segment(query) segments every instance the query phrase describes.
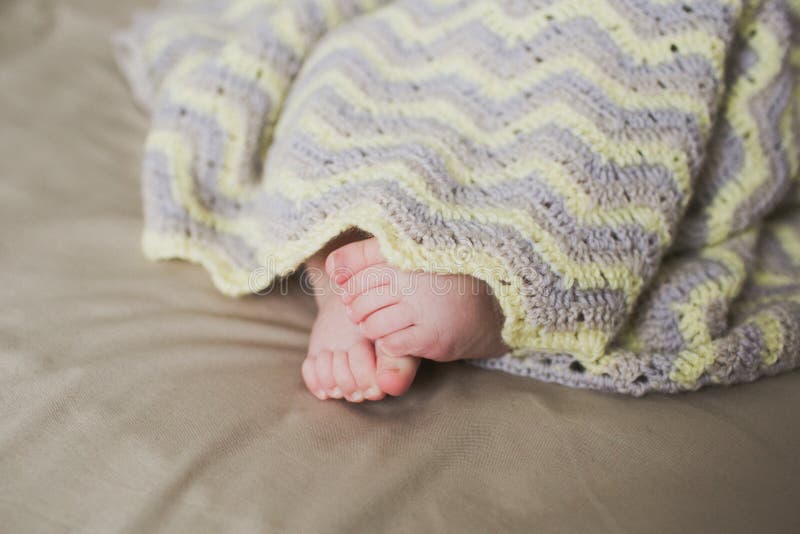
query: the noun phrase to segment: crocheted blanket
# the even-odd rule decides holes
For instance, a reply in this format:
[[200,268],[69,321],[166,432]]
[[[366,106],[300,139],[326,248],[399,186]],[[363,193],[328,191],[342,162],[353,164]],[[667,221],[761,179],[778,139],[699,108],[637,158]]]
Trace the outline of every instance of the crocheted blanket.
[[144,158],[145,253],[152,258],[182,258],[203,264],[220,290],[233,296],[263,290],[298,267],[339,233],[355,226],[378,237],[387,260],[404,269],[468,274],[487,281],[505,313],[503,337],[514,353],[478,364],[564,384],[635,394],[692,390],[705,385],[743,382],[795,368],[800,362],[800,197],[797,183],[800,136],[798,84],[800,0],[204,0],[169,2],[141,15],[117,40],[118,56],[138,99],[153,115]]

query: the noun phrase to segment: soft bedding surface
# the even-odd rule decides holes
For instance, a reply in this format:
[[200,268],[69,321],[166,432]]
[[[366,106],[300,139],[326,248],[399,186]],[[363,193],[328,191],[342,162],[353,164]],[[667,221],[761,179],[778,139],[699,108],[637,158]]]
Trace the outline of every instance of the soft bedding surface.
[[653,395],[640,399],[570,389],[460,365],[425,365],[410,395],[369,406],[319,401],[305,392],[298,372],[314,312],[313,302],[290,283],[288,294],[233,300],[219,294],[199,267],[181,263],[148,263],[139,252],[141,218],[138,176],[146,118],[134,105],[110,54],[110,32],[127,22],[137,2],[7,0],[0,4],[0,303],[0,520],[3,532],[340,532],[372,529],[393,532],[534,530],[544,532],[791,532],[800,529],[797,495],[800,488],[800,374],[792,373],[743,386],[669,397]]

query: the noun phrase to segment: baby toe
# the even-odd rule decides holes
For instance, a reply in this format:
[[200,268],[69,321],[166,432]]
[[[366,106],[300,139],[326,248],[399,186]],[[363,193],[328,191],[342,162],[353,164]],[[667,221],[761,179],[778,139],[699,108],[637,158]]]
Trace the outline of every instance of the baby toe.
[[327,395],[322,388],[317,377],[316,366],[316,355],[308,355],[301,366],[301,373],[305,384],[309,391],[321,400],[327,399]]
[[380,251],[380,247],[377,238],[370,238],[364,240],[356,241],[343,246],[335,250],[328,255],[325,265],[326,270],[331,279],[338,284],[344,283],[356,273],[372,265],[383,263],[385,259]]
[[398,396],[404,394],[410,387],[414,379],[421,360],[415,357],[407,356],[396,357],[387,355],[377,351],[377,382],[382,391],[393,396]]
[[384,392],[379,389],[376,378],[376,358],[373,344],[365,340],[362,342],[358,343],[352,347],[348,353],[348,358],[350,366],[350,370],[356,383],[358,392],[360,392],[364,399],[371,400],[380,400],[385,396]]
[[331,397],[336,385],[332,367],[333,353],[328,350],[323,350],[317,356],[315,364],[315,368],[321,392],[327,397]]
[[401,303],[377,310],[366,318],[360,325],[361,330],[365,337],[374,341],[398,331],[414,325],[414,315],[410,308]]
[[398,303],[398,297],[392,289],[388,286],[386,286],[372,289],[360,295],[345,308],[351,321],[357,324],[362,322],[371,314],[379,310]]
[[332,366],[334,378],[336,383],[336,387],[332,395],[336,398],[344,397],[349,399],[351,395],[357,388],[355,381],[350,370],[347,351],[335,351],[333,357]]
[[349,305],[362,295],[373,291],[385,293],[396,292],[394,289],[397,285],[399,275],[397,270],[391,267],[384,265],[375,265],[367,268],[355,274],[342,285],[339,286],[341,292],[340,296],[341,300],[345,305]]

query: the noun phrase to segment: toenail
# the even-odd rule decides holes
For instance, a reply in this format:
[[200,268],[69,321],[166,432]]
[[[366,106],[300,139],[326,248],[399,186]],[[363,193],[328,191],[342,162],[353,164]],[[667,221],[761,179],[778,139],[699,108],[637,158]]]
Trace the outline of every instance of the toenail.
[[340,398],[343,396],[343,392],[342,391],[339,387],[336,387],[332,390],[331,395],[332,397],[336,398]]
[[362,393],[358,391],[356,391],[350,395],[350,400],[354,402],[358,402],[363,400],[363,398],[364,398]]
[[316,396],[322,400],[323,400],[327,399],[327,395],[323,390],[319,390],[316,395]]
[[372,397],[380,395],[380,391],[377,387],[373,386],[369,388],[368,388],[366,392],[365,391],[365,396],[370,397]]

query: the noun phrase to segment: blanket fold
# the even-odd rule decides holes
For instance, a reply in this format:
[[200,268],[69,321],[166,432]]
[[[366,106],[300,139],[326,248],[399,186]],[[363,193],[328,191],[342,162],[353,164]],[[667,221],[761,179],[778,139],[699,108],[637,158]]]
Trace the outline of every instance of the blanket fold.
[[732,384],[795,368],[800,362],[800,217],[797,179],[800,150],[797,80],[800,2],[781,0],[598,0],[206,0],[169,3],[142,15],[116,41],[119,60],[139,102],[153,114],[143,169],[145,217],[144,250],[151,259],[181,258],[204,264],[221,291],[233,295],[260,291],[290,273],[342,231],[356,227],[376,235],[389,262],[404,269],[466,274],[481,278],[492,288],[505,315],[503,337],[514,353],[477,364],[571,385],[635,394],[692,390],[708,384]]

